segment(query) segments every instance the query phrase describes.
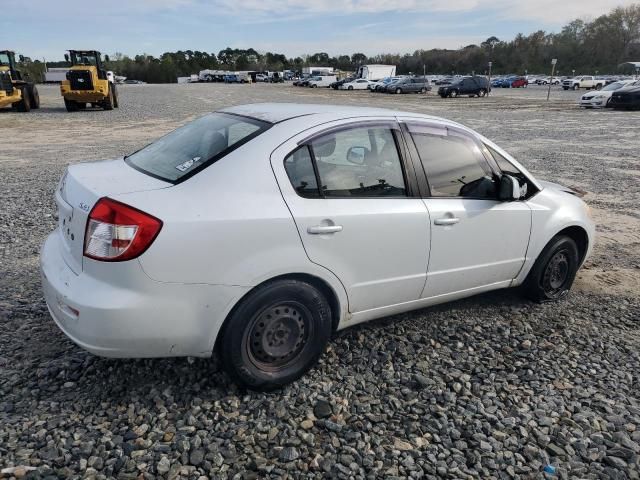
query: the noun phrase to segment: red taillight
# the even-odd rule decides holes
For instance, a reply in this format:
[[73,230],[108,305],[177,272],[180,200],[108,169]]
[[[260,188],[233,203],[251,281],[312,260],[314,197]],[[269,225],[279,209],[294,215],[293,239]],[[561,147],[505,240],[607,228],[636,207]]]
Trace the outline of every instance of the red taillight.
[[162,226],[162,221],[148,214],[120,202],[104,197],[95,204],[89,215],[85,232],[84,255],[90,258],[103,261],[123,261],[135,258],[142,254],[152,243],[158,234]]

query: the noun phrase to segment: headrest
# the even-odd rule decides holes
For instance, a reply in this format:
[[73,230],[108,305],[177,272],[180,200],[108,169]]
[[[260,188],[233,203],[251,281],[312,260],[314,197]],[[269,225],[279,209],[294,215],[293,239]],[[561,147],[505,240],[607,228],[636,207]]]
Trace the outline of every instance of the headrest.
[[336,144],[336,140],[334,136],[331,136],[323,138],[313,142],[313,151],[316,157],[326,157],[330,156],[334,153]]

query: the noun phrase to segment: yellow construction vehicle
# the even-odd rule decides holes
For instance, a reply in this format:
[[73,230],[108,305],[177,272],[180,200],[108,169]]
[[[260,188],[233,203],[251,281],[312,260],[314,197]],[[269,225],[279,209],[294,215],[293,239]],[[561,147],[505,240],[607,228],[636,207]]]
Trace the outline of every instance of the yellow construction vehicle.
[[[7,50],[2,50],[0,53],[0,108],[10,106],[20,112],[27,112],[33,109],[39,108],[40,104],[38,90],[34,83],[30,81],[16,68],[15,57],[15,53]],[[20,60],[23,61],[24,57],[20,56]]]
[[[71,112],[86,108],[88,103],[93,107],[101,107],[105,110],[111,110],[118,107],[118,98],[115,83],[103,67],[100,51],[69,50],[69,54],[65,54],[65,59],[70,62],[71,66],[60,86],[67,111]],[[109,61],[108,55],[104,60]]]

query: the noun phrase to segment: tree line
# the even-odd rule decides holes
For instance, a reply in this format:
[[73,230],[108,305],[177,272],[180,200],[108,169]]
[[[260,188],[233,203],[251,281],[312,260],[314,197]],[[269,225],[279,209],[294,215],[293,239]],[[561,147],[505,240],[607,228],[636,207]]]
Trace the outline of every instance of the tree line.
[[[331,66],[344,71],[355,71],[359,65],[372,63],[397,65],[397,74],[422,73],[424,69],[429,74],[485,74],[491,61],[494,74],[545,73],[549,71],[551,59],[558,58],[558,70],[560,74],[582,74],[629,72],[633,71],[620,66],[625,61],[640,61],[640,3],[625,7],[619,7],[590,21],[577,19],[564,26],[559,33],[550,33],[540,30],[528,35],[519,34],[511,40],[505,41],[493,36],[478,45],[472,44],[456,50],[444,49],[417,50],[406,54],[381,54],[368,57],[362,53],[334,56],[322,52],[290,58],[280,53],[261,53],[252,48],[246,49],[225,48],[217,53],[194,50],[167,52],[158,57],[142,54],[131,58],[120,53],[112,55],[107,67],[122,76],[152,83],[175,83],[178,76],[187,76],[205,69],[273,71],[291,70],[299,71],[306,66]],[[43,66],[34,61],[29,68],[41,71]],[[47,65],[64,67],[66,62],[54,62]]]

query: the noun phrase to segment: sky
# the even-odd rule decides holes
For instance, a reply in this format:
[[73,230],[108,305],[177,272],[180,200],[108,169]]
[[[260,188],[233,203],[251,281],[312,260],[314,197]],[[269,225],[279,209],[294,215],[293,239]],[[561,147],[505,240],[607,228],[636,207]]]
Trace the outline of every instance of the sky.
[[[11,2],[4,0],[0,17],[0,49],[11,49],[32,59],[61,60],[67,49],[95,49],[107,54],[118,52],[131,56],[142,53],[157,56],[166,51],[197,50],[216,53],[225,48],[254,48],[260,52],[277,52],[292,57],[326,51],[330,56],[360,52],[370,55],[381,53],[410,53],[418,49],[456,48],[479,43],[493,35],[508,41],[518,33],[527,34],[538,30],[559,31],[564,24],[576,18],[592,19],[618,6],[638,3],[633,0],[343,0],[113,0],[88,4],[86,0],[28,0]],[[94,6],[96,14],[88,15],[82,13]]]

